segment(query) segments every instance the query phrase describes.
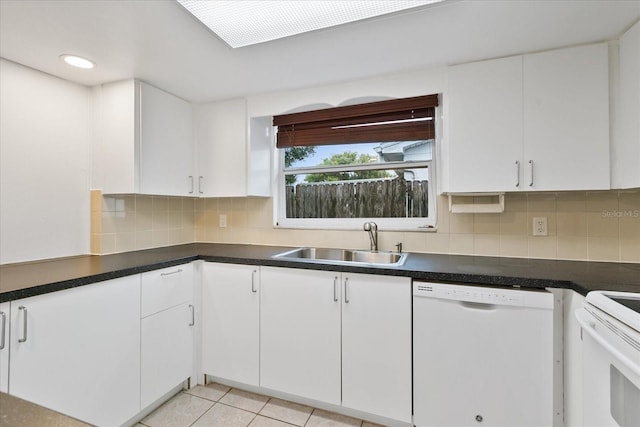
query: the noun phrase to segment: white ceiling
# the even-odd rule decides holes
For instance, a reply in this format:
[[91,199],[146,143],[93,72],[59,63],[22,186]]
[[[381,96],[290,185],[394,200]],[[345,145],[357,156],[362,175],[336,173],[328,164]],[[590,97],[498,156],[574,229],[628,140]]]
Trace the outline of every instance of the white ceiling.
[[[72,81],[89,85],[137,77],[193,102],[200,103],[246,95],[327,84],[416,69],[511,55],[585,43],[615,39],[640,18],[640,1],[592,0],[555,1],[455,0],[384,17],[380,17],[252,46],[231,49],[174,1],[170,0],[0,0],[0,56]],[[76,70],[64,64],[58,57],[64,53],[74,53],[91,59],[98,64],[93,70]]]

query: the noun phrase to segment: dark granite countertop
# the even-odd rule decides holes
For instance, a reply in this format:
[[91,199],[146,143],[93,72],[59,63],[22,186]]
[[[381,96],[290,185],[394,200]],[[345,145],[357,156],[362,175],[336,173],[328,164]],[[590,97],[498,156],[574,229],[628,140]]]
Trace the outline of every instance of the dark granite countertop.
[[469,284],[539,288],[551,287],[572,289],[584,295],[591,290],[612,290],[632,292],[640,292],[640,264],[491,257],[456,255],[410,253],[404,265],[399,267],[358,265],[339,265],[327,263],[273,259],[273,255],[292,248],[284,247],[234,244],[215,244],[195,243],[189,244],[101,256],[82,256],[4,265],[0,267],[0,302],[9,301],[176,265],[199,259],[215,262],[260,265],[411,277],[415,279]]
[[82,427],[90,425],[54,411],[5,393],[0,392],[0,427],[32,427],[36,426],[57,427]]

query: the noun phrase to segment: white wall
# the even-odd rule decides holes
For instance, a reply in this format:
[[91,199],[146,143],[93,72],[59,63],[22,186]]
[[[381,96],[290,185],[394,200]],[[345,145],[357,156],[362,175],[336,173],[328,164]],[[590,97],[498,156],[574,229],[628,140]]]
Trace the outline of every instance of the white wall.
[[[446,86],[446,67],[439,67],[403,73],[381,76],[373,78],[337,84],[252,96],[248,98],[247,111],[248,117],[256,117],[276,115],[294,111],[302,111],[304,106],[315,106],[306,110],[332,106],[339,106],[347,101],[362,98],[397,98],[443,93]],[[363,99],[359,102],[368,102]]]
[[90,214],[89,200],[90,158],[90,89],[0,58],[0,264],[47,258],[85,254],[89,252]]

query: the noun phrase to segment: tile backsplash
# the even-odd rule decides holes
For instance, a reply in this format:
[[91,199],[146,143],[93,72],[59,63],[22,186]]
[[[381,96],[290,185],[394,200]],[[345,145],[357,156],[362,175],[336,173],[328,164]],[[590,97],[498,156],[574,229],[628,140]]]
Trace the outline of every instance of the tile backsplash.
[[[396,242],[403,242],[404,251],[495,256],[602,261],[640,262],[640,190],[616,191],[506,194],[505,211],[500,214],[449,213],[447,197],[438,196],[438,223],[436,232],[394,232],[379,230],[379,246],[381,250],[393,250]],[[272,226],[273,204],[272,198],[236,198],[202,199],[130,195],[122,196],[101,196],[92,192],[92,252],[101,254],[191,242],[239,243],[272,245],[369,248],[368,235],[362,231],[279,229]],[[532,236],[533,217],[547,217],[548,237]],[[227,227],[220,227],[220,215],[226,215]]]
[[92,190],[91,195],[91,253],[96,254],[103,254],[127,251],[194,242],[195,222],[195,199],[183,197],[166,197],[139,195],[102,195],[100,190]]

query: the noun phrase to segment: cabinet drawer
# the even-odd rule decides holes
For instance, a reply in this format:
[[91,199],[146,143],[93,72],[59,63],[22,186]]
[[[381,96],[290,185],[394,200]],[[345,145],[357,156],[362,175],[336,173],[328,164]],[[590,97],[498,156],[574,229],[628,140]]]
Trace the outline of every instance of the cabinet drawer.
[[141,285],[141,318],[183,303],[191,301],[193,296],[193,264],[185,264],[148,272],[142,274]]

